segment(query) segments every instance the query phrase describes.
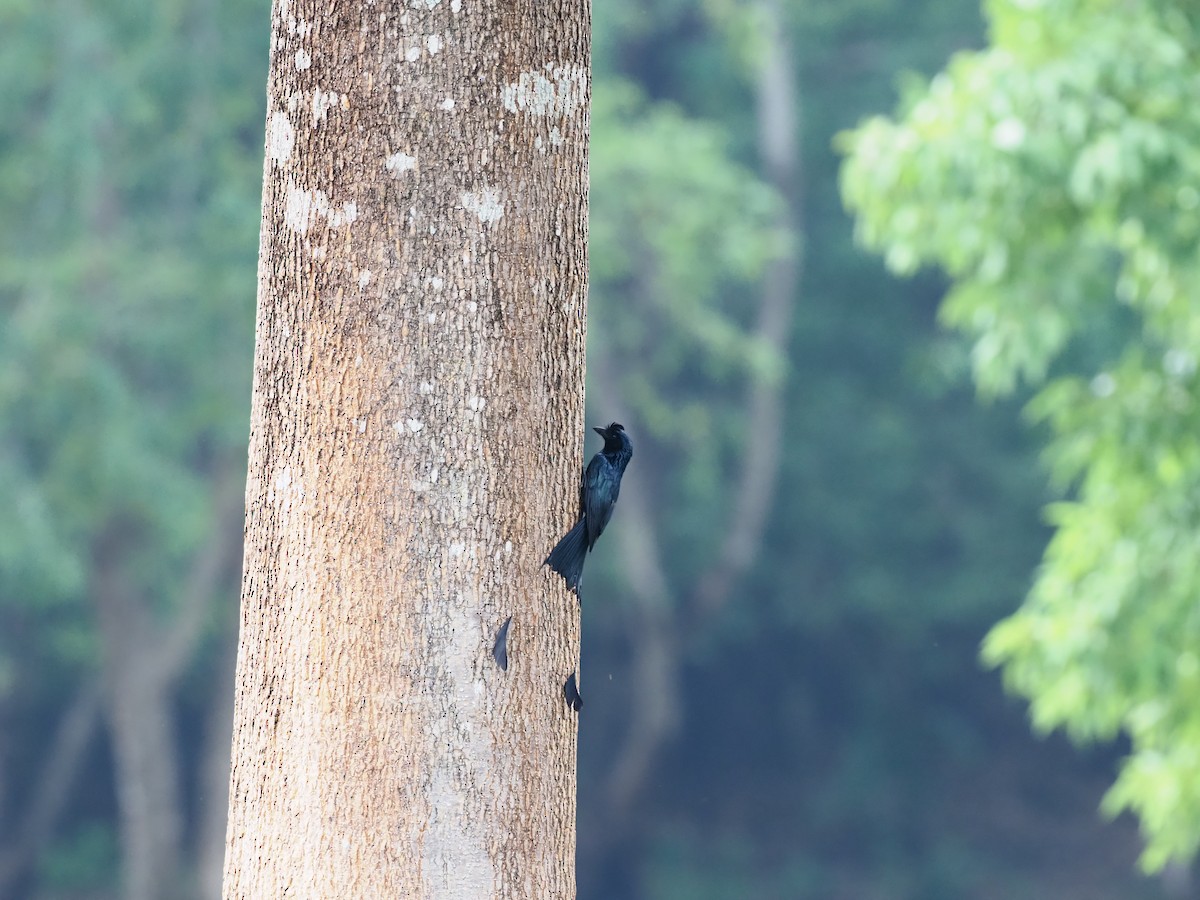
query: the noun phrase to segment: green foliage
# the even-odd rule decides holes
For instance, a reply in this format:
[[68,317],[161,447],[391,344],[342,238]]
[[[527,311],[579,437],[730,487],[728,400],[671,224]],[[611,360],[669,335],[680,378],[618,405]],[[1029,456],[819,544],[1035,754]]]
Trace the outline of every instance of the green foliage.
[[0,10],[0,29],[23,37],[0,62],[0,78],[12,86],[0,102],[0,205],[14,213],[0,222],[0,313],[0,418],[6,429],[0,448],[0,498],[11,513],[0,521],[0,604],[87,616],[81,605],[96,534],[118,520],[137,534],[136,585],[169,608],[181,568],[210,526],[210,479],[219,459],[237,458],[244,440],[252,332],[253,278],[262,101],[229,92],[229,79],[263,71],[263,39],[219,37],[217,15],[231,34],[262,33],[265,15],[259,3],[229,1],[203,13],[182,2],[143,5],[7,4]]
[[[742,385],[752,379],[784,378],[784,360],[753,333],[759,279],[767,263],[790,249],[789,235],[778,226],[779,199],[754,172],[733,159],[728,132],[721,125],[685,115],[678,106],[667,102],[650,103],[629,81],[614,77],[594,88],[589,247],[591,261],[589,337],[619,381],[621,391],[644,436],[682,461],[661,488],[675,497],[661,505],[712,508],[728,501],[721,477],[744,441]],[[707,528],[697,539],[702,544],[717,537]],[[698,565],[696,557],[682,556],[679,562]]]
[[1196,406],[1200,321],[1193,290],[1200,272],[1200,106],[1200,35],[1195,10],[1186,3],[1059,0],[1034,3],[990,2],[991,48],[958,56],[927,86],[910,87],[899,120],[873,119],[840,140],[849,155],[841,176],[845,201],[858,214],[858,237],[885,254],[889,267],[902,275],[935,263],[954,279],[941,311],[944,322],[970,336],[975,380],[985,395],[1013,392],[1020,383],[1043,387],[1028,409],[1049,431],[1048,463],[1072,498],[1049,509],[1055,533],[1025,607],[993,630],[983,648],[986,661],[1004,666],[1008,686],[1032,699],[1032,716],[1039,729],[1062,727],[1078,739],[1106,738],[1125,730],[1134,747],[1104,805],[1111,814],[1130,807],[1139,814],[1148,842],[1143,864],[1153,870],[1200,847],[1200,686],[1197,546],[1200,538],[1200,419]]
[[[620,602],[584,604],[588,714],[581,721],[581,896],[1071,896],[1126,899],[1141,895],[1100,842],[1063,861],[1061,835],[1091,811],[1090,785],[1029,740],[973,663],[977,638],[1023,588],[1043,538],[1034,514],[1042,486],[1008,402],[981,408],[946,383],[967,354],[932,333],[932,277],[897,285],[853,246],[837,196],[829,135],[886,101],[897,66],[933,71],[950,50],[979,43],[976,0],[855,0],[839,4],[785,4],[800,80],[805,267],[787,361],[769,357],[751,336],[762,265],[792,245],[773,225],[776,201],[756,171],[754,6],[719,0],[609,0],[595,5],[592,176],[592,365],[608,354],[640,418],[637,472],[651,472],[671,588],[691,585],[719,534],[730,475],[746,442],[742,388],[754,377],[787,379],[784,469],[759,563],[703,638],[682,648],[684,676],[670,701],[684,722],[636,802],[623,849],[606,868],[594,856],[597,816],[587,802],[616,757],[629,710],[618,686],[635,674],[619,632],[630,621]],[[91,539],[115,514],[140,537],[129,568],[167,616],[190,548],[209,523],[211,472],[245,442],[269,1],[75,3],[0,0],[0,31],[16,36],[0,56],[0,382],[0,620],[0,706],[5,794],[0,820],[11,827],[69,696],[94,668],[97,650],[86,596]],[[37,880],[43,896],[114,895],[117,861],[110,760],[96,740]],[[1133,391],[1108,356],[1136,311],[1114,315],[1079,289],[1103,335],[1074,329],[1063,346]],[[201,652],[178,695],[182,770],[197,769],[197,720],[213,689],[212,652]],[[1122,259],[1096,236],[1096,269],[1075,273],[1111,290]],[[1150,291],[1162,262],[1144,249],[1128,275],[1131,289]],[[1037,412],[1048,423],[1083,406],[1067,394]],[[1105,183],[1105,151],[1098,151],[1078,190]],[[1060,477],[1079,480],[1082,446],[1061,458]],[[1082,398],[1098,403],[1107,381],[1077,380]],[[1172,769],[1164,763],[1127,776],[1141,787]],[[1050,799],[1055,818],[1023,799],[1022,789]],[[619,599],[620,561],[606,569]],[[1185,376],[1187,356],[1173,355],[1171,369]],[[1180,208],[1196,197],[1177,185]],[[1046,888],[1069,881],[1076,894]]]
[[[745,296],[756,284],[767,262],[790,250],[787,236],[776,227],[779,201],[755,174],[730,159],[727,137],[716,124],[687,118],[677,107],[664,103],[649,106],[630,83],[614,80],[598,86],[592,103],[596,127],[592,144],[591,175],[604,189],[592,198],[590,234],[592,291],[599,297],[597,317],[605,344],[621,356],[644,359],[656,347],[651,369],[634,373],[641,383],[626,383],[632,394],[653,405],[648,382],[674,380],[690,365],[706,368],[716,378],[739,372],[778,379],[782,364],[748,333]],[[659,399],[646,421],[663,423],[667,433],[678,430],[677,416]],[[617,294],[638,291],[639,316],[621,315]]]
[[[15,829],[63,710],[84,681],[97,678],[99,648],[91,600],[98,543],[106,530],[121,530],[129,548],[118,562],[136,600],[164,620],[172,617],[195,550],[212,531],[214,473],[238,471],[244,459],[248,415],[269,4],[256,0],[133,2],[0,2],[0,31],[8,37],[0,69],[0,249],[0,538],[0,711],[6,736],[0,767],[6,772],[0,843]],[[102,890],[114,884],[118,855],[114,826],[101,822],[76,828],[68,812],[64,838],[41,860],[40,882],[56,891]],[[110,762],[99,741],[71,796],[88,819],[112,814]]]

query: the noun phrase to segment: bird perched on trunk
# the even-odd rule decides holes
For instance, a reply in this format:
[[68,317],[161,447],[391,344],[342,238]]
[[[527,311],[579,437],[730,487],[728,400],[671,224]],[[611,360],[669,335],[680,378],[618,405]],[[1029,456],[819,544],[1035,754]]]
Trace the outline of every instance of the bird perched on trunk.
[[586,556],[608,524],[618,497],[623,474],[632,454],[632,444],[622,425],[614,422],[604,428],[598,427],[592,429],[604,437],[604,448],[588,462],[581,484],[580,515],[575,524],[553,549],[544,562],[564,578],[569,589],[577,593]]

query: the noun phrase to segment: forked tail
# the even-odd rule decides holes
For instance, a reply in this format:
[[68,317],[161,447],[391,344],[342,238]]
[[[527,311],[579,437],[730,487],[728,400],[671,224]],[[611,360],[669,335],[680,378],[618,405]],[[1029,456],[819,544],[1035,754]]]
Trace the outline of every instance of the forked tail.
[[569,589],[577,593],[587,552],[586,530],[586,516],[582,516],[553,549],[545,560],[545,564],[564,578]]

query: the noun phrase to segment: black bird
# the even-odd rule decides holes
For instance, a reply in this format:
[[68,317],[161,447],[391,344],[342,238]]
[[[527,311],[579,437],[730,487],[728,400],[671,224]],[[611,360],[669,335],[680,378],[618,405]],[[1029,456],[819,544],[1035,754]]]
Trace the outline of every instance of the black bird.
[[576,523],[551,551],[544,563],[564,578],[569,589],[577,593],[586,556],[608,524],[618,497],[623,474],[632,454],[632,444],[622,425],[615,422],[604,428],[598,427],[592,429],[604,437],[604,447],[589,462],[583,475],[581,485],[580,515]]

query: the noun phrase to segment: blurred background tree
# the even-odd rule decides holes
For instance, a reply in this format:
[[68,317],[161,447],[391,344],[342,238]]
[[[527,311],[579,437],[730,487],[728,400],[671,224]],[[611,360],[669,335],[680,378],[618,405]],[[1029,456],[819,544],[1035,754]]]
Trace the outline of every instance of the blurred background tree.
[[[990,6],[992,51],[962,57],[928,89],[925,81],[954,52],[984,45],[977,0],[854,0],[848,3],[606,0],[595,7],[592,189],[591,420],[625,422],[638,448],[612,532],[598,547],[585,588],[579,814],[581,898],[1155,898],[1167,894],[1132,868],[1142,846],[1129,816],[1103,825],[1095,811],[1124,746],[1075,752],[1060,738],[1036,739],[976,655],[987,629],[1019,606],[1050,535],[1037,512],[1048,496],[1035,446],[1050,435],[1052,472],[1074,488],[1027,609],[993,633],[988,652],[1035,703],[1038,721],[1105,738],[1125,729],[1157,769],[1128,767],[1112,808],[1159,791],[1168,817],[1181,763],[1163,740],[1189,725],[1186,596],[1191,354],[1186,298],[1189,126],[1195,51],[1170,4],[1147,5],[1131,29],[1125,4]],[[0,64],[0,412],[0,708],[0,897],[218,897],[223,821],[262,160],[268,2],[0,2],[0,30],[11,37]],[[908,118],[858,130],[845,182],[864,231],[900,270],[940,262],[952,278],[946,316],[977,339],[975,351],[936,324],[947,280],[926,271],[899,283],[856,247],[838,195],[833,135],[892,105],[899,71],[912,70]],[[1017,420],[1031,384],[1046,377],[1033,434]],[[998,397],[981,407],[966,385],[972,365]],[[1114,68],[1119,39],[1144,56]]]
[[219,860],[223,842],[232,636],[239,570],[265,79],[265,11],[261,3],[233,2],[0,3],[0,29],[9,37],[0,75],[10,86],[0,99],[1,302],[5,321],[0,336],[0,489],[7,514],[0,523],[0,638],[4,851],[0,856],[0,896],[22,896],[124,885],[124,896],[148,899],[190,895],[190,878]]

